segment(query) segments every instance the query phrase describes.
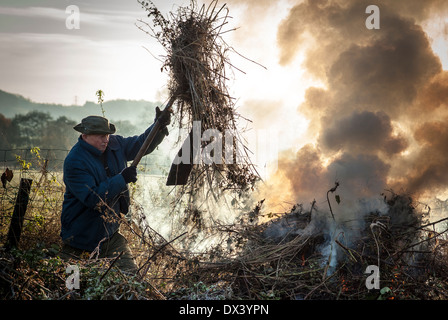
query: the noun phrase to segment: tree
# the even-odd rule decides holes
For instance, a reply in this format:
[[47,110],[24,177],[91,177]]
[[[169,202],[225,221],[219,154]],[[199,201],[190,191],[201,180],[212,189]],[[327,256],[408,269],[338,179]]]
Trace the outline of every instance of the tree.
[[16,148],[21,147],[30,147],[39,146],[43,133],[47,127],[52,118],[49,113],[45,113],[37,111],[31,111],[24,115],[20,114],[16,115],[12,120],[12,135],[10,143]]
[[11,125],[11,119],[7,118],[2,114],[0,114],[0,149],[9,149],[11,148],[10,141],[9,143],[10,137]]
[[67,118],[66,116],[62,116],[57,119],[49,121],[44,129],[40,143],[42,148],[57,149],[63,149],[68,150],[73,146],[76,141],[78,134],[73,128],[76,124],[76,122]]
[[[15,116],[12,120],[5,118],[0,120],[1,126],[5,128],[5,135],[7,142],[3,142],[11,148],[24,148],[39,147],[43,149],[70,149],[76,141],[77,133],[73,128],[76,124],[76,122],[67,118],[66,116],[62,116],[54,121],[50,114],[38,111],[32,111],[24,115],[20,114]],[[12,123],[7,127],[8,119]]]

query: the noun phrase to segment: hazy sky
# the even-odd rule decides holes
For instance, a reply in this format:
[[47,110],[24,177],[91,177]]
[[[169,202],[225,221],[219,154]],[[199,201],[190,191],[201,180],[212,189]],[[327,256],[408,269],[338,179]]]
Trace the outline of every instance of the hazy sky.
[[[166,99],[163,91],[166,80],[165,75],[160,72],[160,62],[151,56],[143,47],[147,47],[154,55],[163,54],[162,48],[151,38],[138,29],[135,24],[138,19],[145,18],[145,13],[136,0],[109,0],[81,1],[77,0],[19,1],[3,0],[0,5],[0,89],[22,95],[38,102],[72,104],[76,101],[81,105],[87,100],[95,100],[95,91],[101,89],[106,93],[106,99],[124,98],[129,99]],[[251,20],[247,22],[248,14],[247,5],[236,1],[228,5],[233,18],[229,24],[230,28],[239,27],[237,31],[229,34],[230,44],[244,55],[261,63],[267,67],[268,71],[243,60],[240,66],[248,75],[236,74],[235,79],[240,87],[237,98],[241,99],[259,92],[266,92],[265,88],[259,89],[268,83],[284,78],[286,74],[301,78],[300,70],[291,72],[290,68],[281,69],[277,64],[276,39],[277,25],[286,15],[293,2],[280,1],[275,5],[270,6],[269,17],[259,10],[260,21]],[[177,6],[186,6],[190,1],[180,0],[155,0],[155,4],[164,13],[175,10]],[[76,5],[80,11],[80,29],[67,29],[66,20],[71,18],[66,8],[71,5]],[[271,90],[271,100],[281,95],[276,90]],[[253,83],[255,79],[265,79],[258,86]]]
[[[122,98],[131,99],[154,99],[154,93],[162,88],[163,80],[154,59],[144,50],[143,45],[157,50],[149,37],[135,27],[136,20],[144,17],[144,12],[136,1],[113,0],[109,1],[60,1],[2,1],[0,6],[0,66],[1,70],[0,89],[19,94],[39,102],[74,104],[76,95],[78,104],[82,104],[87,100],[95,100],[95,90],[102,89],[106,94],[106,99]],[[80,12],[80,29],[70,29],[66,28],[66,21],[70,16],[65,9],[70,5],[76,5]],[[160,1],[160,8],[167,8],[167,1]]]

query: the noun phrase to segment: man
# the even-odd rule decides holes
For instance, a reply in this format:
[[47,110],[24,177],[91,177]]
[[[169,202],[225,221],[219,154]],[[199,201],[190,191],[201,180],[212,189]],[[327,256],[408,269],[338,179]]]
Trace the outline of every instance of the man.
[[[90,116],[83,119],[74,129],[82,134],[65,159],[63,170],[63,178],[66,188],[61,217],[61,237],[64,244],[62,250],[63,256],[79,257],[84,253],[96,253],[100,258],[105,257],[112,258],[122,254],[115,264],[122,270],[135,273],[137,268],[126,240],[119,232],[120,215],[128,213],[129,207],[129,196],[128,183],[137,181],[137,170],[135,166],[127,167],[127,162],[134,159],[152,128],[152,124],[142,135],[125,138],[115,134],[116,128],[106,118],[98,116]],[[170,113],[162,114],[157,106],[156,111],[156,121],[160,122],[162,130],[158,133],[148,149],[147,154],[153,151],[162,141],[168,133],[166,126],[170,123]]]

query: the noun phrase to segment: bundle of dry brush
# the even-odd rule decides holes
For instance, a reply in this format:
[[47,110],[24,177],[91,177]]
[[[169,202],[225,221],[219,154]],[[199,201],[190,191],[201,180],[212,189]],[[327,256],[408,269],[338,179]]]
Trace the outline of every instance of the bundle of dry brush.
[[[227,86],[228,78],[226,74],[236,68],[229,61],[228,52],[235,52],[222,38],[223,33],[235,30],[224,30],[228,22],[229,13],[225,4],[219,7],[217,1],[213,1],[207,6],[203,5],[198,8],[196,1],[192,0],[188,7],[179,7],[175,13],[171,12],[165,18],[151,1],[138,1],[147,12],[148,17],[152,19],[152,24],[141,20],[139,28],[158,41],[163,47],[166,53],[162,58],[162,71],[168,72],[169,78],[168,88],[170,97],[175,97],[176,115],[180,128],[185,128],[191,132],[193,125],[193,121],[200,121],[201,127],[201,134],[208,129],[216,129],[223,134],[219,143],[223,146],[222,159],[216,159],[210,164],[194,164],[191,169],[191,173],[186,186],[191,191],[197,191],[202,187],[206,186],[214,192],[226,190],[246,191],[252,187],[258,178],[256,170],[249,160],[247,148],[238,132],[237,121],[240,116],[235,112],[234,100],[229,94]],[[224,135],[226,131],[232,132],[232,145],[226,145]],[[228,158],[224,159],[225,150],[233,150],[232,159],[234,163],[229,163]],[[206,143],[202,142],[202,148]]]

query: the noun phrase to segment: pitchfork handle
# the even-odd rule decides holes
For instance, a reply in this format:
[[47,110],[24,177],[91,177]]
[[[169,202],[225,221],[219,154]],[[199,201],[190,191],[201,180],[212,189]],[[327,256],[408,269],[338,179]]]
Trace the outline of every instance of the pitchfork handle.
[[169,109],[176,99],[176,97],[171,97],[171,98],[159,117],[158,117],[151,130],[144,142],[138,153],[134,159],[131,165],[132,166],[137,166],[142,158],[146,153],[150,145],[161,128],[161,123],[160,125],[159,119],[168,112],[170,112]]

